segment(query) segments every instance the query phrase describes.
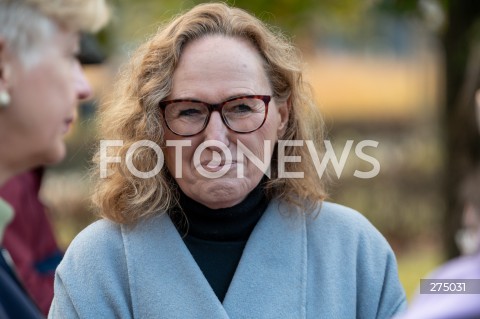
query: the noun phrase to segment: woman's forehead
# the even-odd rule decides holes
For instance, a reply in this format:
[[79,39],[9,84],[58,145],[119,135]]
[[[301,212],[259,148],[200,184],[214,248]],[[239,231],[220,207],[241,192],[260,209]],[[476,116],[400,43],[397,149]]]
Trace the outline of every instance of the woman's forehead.
[[175,98],[179,98],[178,94],[183,91],[187,91],[199,89],[203,90],[222,91],[241,91],[239,92],[230,92],[231,95],[246,93],[251,94],[266,94],[270,92],[264,92],[268,87],[268,82],[262,59],[254,46],[246,40],[221,36],[212,36],[196,40],[185,47],[179,63],[173,75],[173,81],[172,94]]
[[255,65],[262,63],[262,58],[253,44],[248,40],[241,38],[218,35],[210,35],[191,41],[185,46],[180,58],[179,64],[177,68],[188,62],[199,61],[207,62],[209,67],[213,67],[225,62],[229,65],[242,68],[251,65],[255,62]]

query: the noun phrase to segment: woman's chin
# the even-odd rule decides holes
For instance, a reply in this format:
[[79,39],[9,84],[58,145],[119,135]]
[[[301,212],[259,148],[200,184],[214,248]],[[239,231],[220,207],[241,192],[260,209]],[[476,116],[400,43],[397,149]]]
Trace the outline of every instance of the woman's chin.
[[62,161],[66,156],[66,147],[65,143],[63,141],[59,142],[58,142],[54,145],[47,151],[45,151],[45,156],[44,154],[43,160],[36,166],[45,165],[53,165],[58,163]]
[[180,185],[183,192],[192,199],[212,209],[217,209],[231,207],[241,202],[247,196],[251,189],[238,178],[219,178],[217,179],[212,179],[204,181],[200,184],[198,184],[193,187],[191,185]]
[[232,207],[240,203],[244,198],[237,199],[239,198],[231,199],[227,199],[224,198],[216,200],[202,203],[203,205],[208,207],[211,209],[219,209]]

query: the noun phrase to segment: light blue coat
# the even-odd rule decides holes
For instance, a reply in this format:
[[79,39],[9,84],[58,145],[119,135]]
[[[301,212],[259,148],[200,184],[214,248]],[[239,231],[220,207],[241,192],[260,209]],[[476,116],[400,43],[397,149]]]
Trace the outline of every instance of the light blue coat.
[[106,220],[97,221],[79,234],[72,243],[56,273],[54,300],[48,318],[203,318],[207,319],[226,318],[294,318],[358,319],[389,318],[405,308],[405,295],[398,279],[395,257],[386,240],[362,215],[348,208],[335,204],[323,203],[321,210],[310,216],[295,213],[284,203],[273,200],[251,234],[223,304],[217,298],[167,215],[163,214],[143,221],[133,227],[121,226]]

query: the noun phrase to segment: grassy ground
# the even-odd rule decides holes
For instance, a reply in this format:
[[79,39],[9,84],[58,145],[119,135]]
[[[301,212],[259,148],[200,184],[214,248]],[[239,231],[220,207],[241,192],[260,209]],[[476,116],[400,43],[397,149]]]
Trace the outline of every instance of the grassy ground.
[[431,247],[429,248],[423,248],[416,250],[411,250],[398,255],[397,256],[400,280],[406,292],[409,302],[415,294],[420,282],[420,278],[425,278],[427,274],[444,262],[443,254],[440,249]]

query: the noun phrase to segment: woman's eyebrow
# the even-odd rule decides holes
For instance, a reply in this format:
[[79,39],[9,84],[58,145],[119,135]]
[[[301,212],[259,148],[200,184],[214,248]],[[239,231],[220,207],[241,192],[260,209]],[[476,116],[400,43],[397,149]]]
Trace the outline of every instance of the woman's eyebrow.
[[242,93],[231,95],[230,95],[222,99],[215,102],[216,103],[212,103],[205,101],[205,100],[190,96],[191,95],[176,97],[174,97],[167,100],[192,100],[201,102],[209,104],[213,104],[222,103],[222,102],[237,98],[246,96],[255,95],[250,92],[244,92],[246,93]]

